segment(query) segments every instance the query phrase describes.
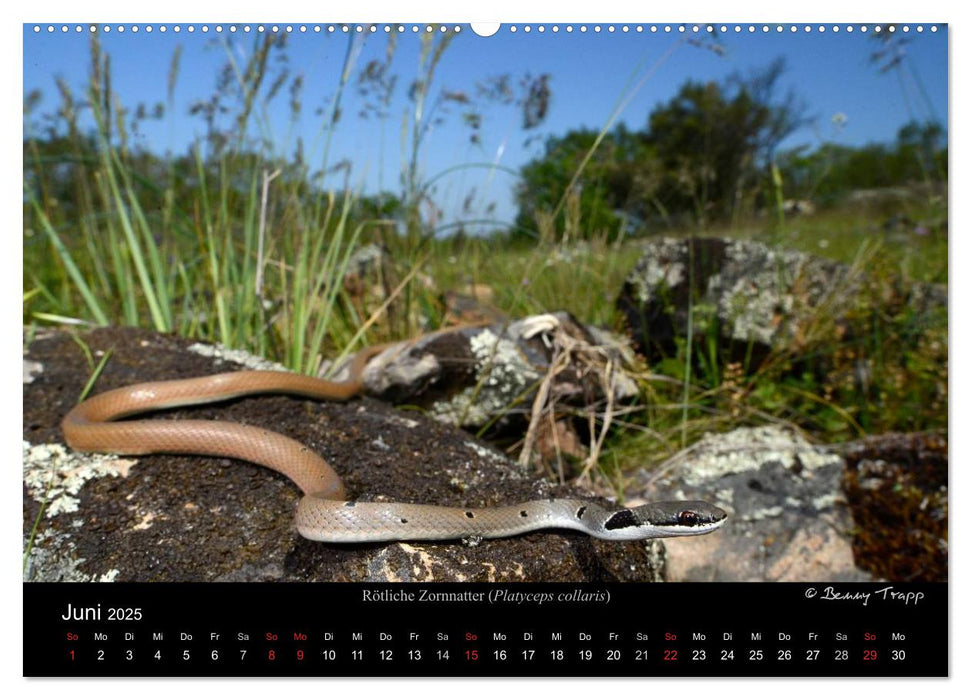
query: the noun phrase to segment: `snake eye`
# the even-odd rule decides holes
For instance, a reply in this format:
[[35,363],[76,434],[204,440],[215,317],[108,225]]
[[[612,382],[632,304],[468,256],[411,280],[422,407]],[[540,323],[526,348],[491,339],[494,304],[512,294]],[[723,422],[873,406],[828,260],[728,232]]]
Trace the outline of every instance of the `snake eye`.
[[695,511],[685,510],[679,513],[678,518],[678,524],[682,526],[694,526],[700,523],[700,517]]

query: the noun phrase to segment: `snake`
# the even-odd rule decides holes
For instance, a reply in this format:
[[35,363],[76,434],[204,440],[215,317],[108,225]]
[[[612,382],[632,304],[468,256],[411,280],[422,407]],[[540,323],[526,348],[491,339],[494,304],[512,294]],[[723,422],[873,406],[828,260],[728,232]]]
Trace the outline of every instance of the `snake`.
[[152,381],[109,390],[80,402],[67,413],[60,426],[67,443],[73,450],[123,455],[172,454],[202,455],[233,458],[261,465],[288,477],[303,493],[294,516],[297,533],[309,540],[331,543],[349,543],[427,540],[462,540],[472,544],[481,539],[502,538],[545,529],[576,530],[599,539],[620,541],[707,534],[722,526],[727,518],[727,512],[703,500],[661,501],[628,508],[606,508],[595,501],[571,498],[549,498],[505,506],[469,508],[424,504],[348,500],[342,479],[326,460],[302,443],[262,427],[217,420],[171,419],[118,420],[154,411],[227,401],[251,395],[284,394],[319,400],[346,401],[364,393],[363,372],[369,360],[388,346],[365,347],[350,360],[347,380],[335,381],[285,371],[243,370],[186,379]]

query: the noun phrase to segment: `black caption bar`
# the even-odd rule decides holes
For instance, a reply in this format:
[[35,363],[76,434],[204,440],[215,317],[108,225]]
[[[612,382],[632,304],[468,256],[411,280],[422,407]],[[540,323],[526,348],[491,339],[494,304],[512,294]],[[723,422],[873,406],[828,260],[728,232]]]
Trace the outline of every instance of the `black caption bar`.
[[947,584],[406,584],[62,584],[24,583],[24,675],[29,676],[810,676],[946,676],[948,672]]

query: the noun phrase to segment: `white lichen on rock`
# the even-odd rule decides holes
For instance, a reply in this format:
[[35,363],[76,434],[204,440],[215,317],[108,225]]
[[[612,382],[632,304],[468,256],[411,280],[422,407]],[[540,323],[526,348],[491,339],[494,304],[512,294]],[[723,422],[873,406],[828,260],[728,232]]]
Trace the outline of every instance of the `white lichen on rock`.
[[717,322],[723,335],[736,341],[757,343],[770,346],[800,338],[823,310],[828,318],[843,313],[858,295],[859,278],[849,266],[828,259],[798,251],[774,248],[758,241],[729,239],[674,239],[666,238],[646,244],[644,254],[626,281],[635,304],[656,306],[665,304],[665,290],[686,284],[687,265],[694,265],[698,277],[691,282],[696,294],[689,300],[686,288],[673,300],[677,334],[684,334],[684,320],[690,310],[696,333]]
[[634,296],[640,303],[646,303],[657,297],[657,291],[674,288],[685,280],[686,268],[682,262],[675,260],[679,257],[679,250],[686,246],[682,239],[664,238],[651,245],[652,252],[641,259],[629,277],[629,282],[633,285]]
[[407,429],[411,430],[416,428],[420,425],[418,421],[395,414],[392,414],[385,417],[387,422],[391,424],[401,426]]
[[512,464],[512,462],[503,455],[495,450],[475,442],[465,440],[464,445],[473,451],[481,458],[504,464]]
[[33,445],[23,440],[23,481],[31,497],[38,502],[47,503],[44,513],[45,517],[52,518],[60,514],[78,511],[78,492],[90,480],[107,476],[126,476],[130,467],[135,464],[134,460],[121,459],[116,456],[72,453],[61,444],[45,444]]
[[720,319],[731,326],[730,337],[739,340],[752,340],[770,345],[777,336],[788,338],[794,334],[797,323],[791,316],[797,305],[795,290],[810,258],[807,254],[796,251],[774,249],[757,242],[747,241],[731,241],[725,248],[729,273],[723,283],[721,272],[711,277],[708,293],[710,297],[717,299]]
[[96,574],[87,573],[80,568],[87,560],[78,556],[75,544],[69,535],[50,529],[43,529],[35,534],[32,542],[25,541],[24,547],[27,554],[23,577],[23,581],[68,582],[114,582],[121,572],[117,569],[110,569],[104,573]]
[[43,366],[41,363],[23,358],[23,384],[28,384],[32,382],[36,376],[40,375],[43,371]]
[[743,520],[751,522],[763,520],[769,518],[775,518],[781,516],[784,512],[782,506],[774,506],[766,508],[743,513],[735,513],[736,516]]
[[213,358],[219,361],[228,361],[237,363],[250,369],[257,370],[290,371],[284,366],[242,350],[228,348],[219,344],[194,343],[188,347],[188,351],[207,357]]
[[419,544],[395,542],[380,549],[366,564],[366,574],[364,580],[370,582],[390,582],[394,583],[415,582],[428,582],[436,580],[433,571],[436,565],[440,563],[428,550]]
[[686,485],[698,485],[709,483],[723,476],[757,470],[766,463],[777,462],[791,472],[800,474],[802,478],[809,478],[813,471],[826,466],[843,463],[839,456],[817,448],[795,432],[775,425],[747,428],[739,428],[726,434],[706,434],[695,446],[677,474]]
[[483,425],[496,415],[505,413],[525,388],[538,381],[541,375],[533,366],[526,361],[516,343],[498,336],[486,327],[468,339],[474,359],[476,384],[443,401],[438,402],[432,406],[430,412],[433,417],[443,422],[458,425]]
[[832,508],[838,504],[839,498],[839,494],[835,491],[830,493],[824,494],[813,500],[813,507],[818,511],[823,511]]

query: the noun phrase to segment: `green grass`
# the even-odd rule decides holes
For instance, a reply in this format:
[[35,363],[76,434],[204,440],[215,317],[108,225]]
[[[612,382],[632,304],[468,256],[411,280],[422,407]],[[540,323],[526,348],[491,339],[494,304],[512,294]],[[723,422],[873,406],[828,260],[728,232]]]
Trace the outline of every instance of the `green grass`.
[[[884,302],[897,279],[946,282],[946,239],[942,236],[914,237],[910,245],[896,245],[883,233],[851,212],[829,211],[787,222],[784,237],[789,247],[839,260],[871,281],[865,293],[851,301],[848,321],[862,331],[857,338],[840,338],[834,331],[835,318],[824,307],[812,329],[805,356],[774,355],[758,369],[732,363],[720,354],[716,334],[709,333],[700,344],[681,342],[677,354],[640,371],[640,404],[613,424],[618,427],[601,460],[623,473],[631,467],[661,463],[708,432],[727,431],[739,426],[774,423],[791,426],[823,443],[835,443],[873,433],[947,428],[947,336],[946,313],[934,318],[913,318],[904,307],[893,314]],[[497,248],[492,241],[470,240],[457,245],[444,242],[434,248],[428,269],[444,289],[471,283],[489,285],[495,292],[495,305],[514,317],[564,308],[583,321],[622,331],[615,302],[624,280],[642,252],[639,240],[610,243],[595,240],[569,246],[546,244],[521,250]],[[778,240],[779,233],[754,220],[746,228],[706,230],[702,235]],[[868,364],[867,385],[854,381],[861,363]],[[833,303],[846,302],[835,288]],[[692,232],[670,231],[671,236],[686,236]],[[831,243],[820,247],[823,231]]]
[[[88,94],[77,97],[62,85],[58,117],[64,140],[57,145],[32,137],[25,142],[25,161],[38,176],[25,182],[24,279],[24,324],[78,322],[143,326],[253,351],[302,372],[316,373],[325,359],[344,355],[359,347],[436,328],[444,317],[439,292],[480,283],[493,289],[493,305],[511,317],[567,309],[582,322],[623,330],[615,302],[625,278],[640,256],[640,243],[608,231],[588,233],[577,200],[566,192],[554,213],[537,222],[537,241],[504,236],[436,238],[420,216],[436,176],[421,182],[418,165],[427,128],[419,101],[404,132],[409,146],[402,168],[406,192],[397,221],[388,220],[353,189],[326,190],[311,186],[307,166],[246,147],[250,134],[266,132],[261,103],[272,98],[260,64],[276,48],[266,43],[247,66],[234,66],[237,93],[213,97],[241,105],[225,133],[214,131],[186,156],[153,164],[128,148],[126,112],[110,87],[110,63],[94,38]],[[838,442],[864,433],[947,427],[947,318],[911,318],[905,309],[892,312],[874,302],[894,279],[947,282],[946,213],[930,205],[906,212],[909,220],[931,222],[926,236],[884,230],[875,216],[845,207],[796,218],[767,216],[720,227],[656,232],[665,235],[711,235],[755,239],[836,259],[866,271],[873,279],[873,298],[861,298],[852,313],[865,334],[850,340],[831,335],[833,319],[822,312],[808,356],[820,362],[780,354],[758,369],[733,364],[720,356],[716,335],[684,341],[674,355],[653,365],[631,368],[642,392],[637,403],[596,418],[615,426],[599,458],[609,482],[619,484],[627,467],[661,463],[705,433],[769,422],[793,425],[823,442]],[[344,285],[352,254],[366,242],[384,245],[399,264],[381,302],[363,306]],[[423,100],[448,43],[426,45],[422,55]],[[83,101],[90,104],[98,126],[93,136],[82,135],[77,116]],[[340,93],[322,122],[320,141],[331,142]],[[863,361],[870,365],[868,384],[860,386],[851,379]],[[73,177],[68,183],[54,176],[61,165],[71,164]],[[170,101],[179,66],[176,55],[169,87]],[[342,68],[344,90],[352,65]]]
[[[616,326],[619,320],[613,303],[624,279],[640,256],[637,243],[607,243],[602,240],[583,241],[570,245],[543,244],[527,248],[515,247],[504,248],[487,239],[469,239],[457,246],[446,241],[434,246],[427,270],[442,289],[458,289],[471,284],[487,284],[494,292],[494,305],[512,317],[564,309],[585,322],[610,327]],[[577,293],[588,289],[591,293]]]

